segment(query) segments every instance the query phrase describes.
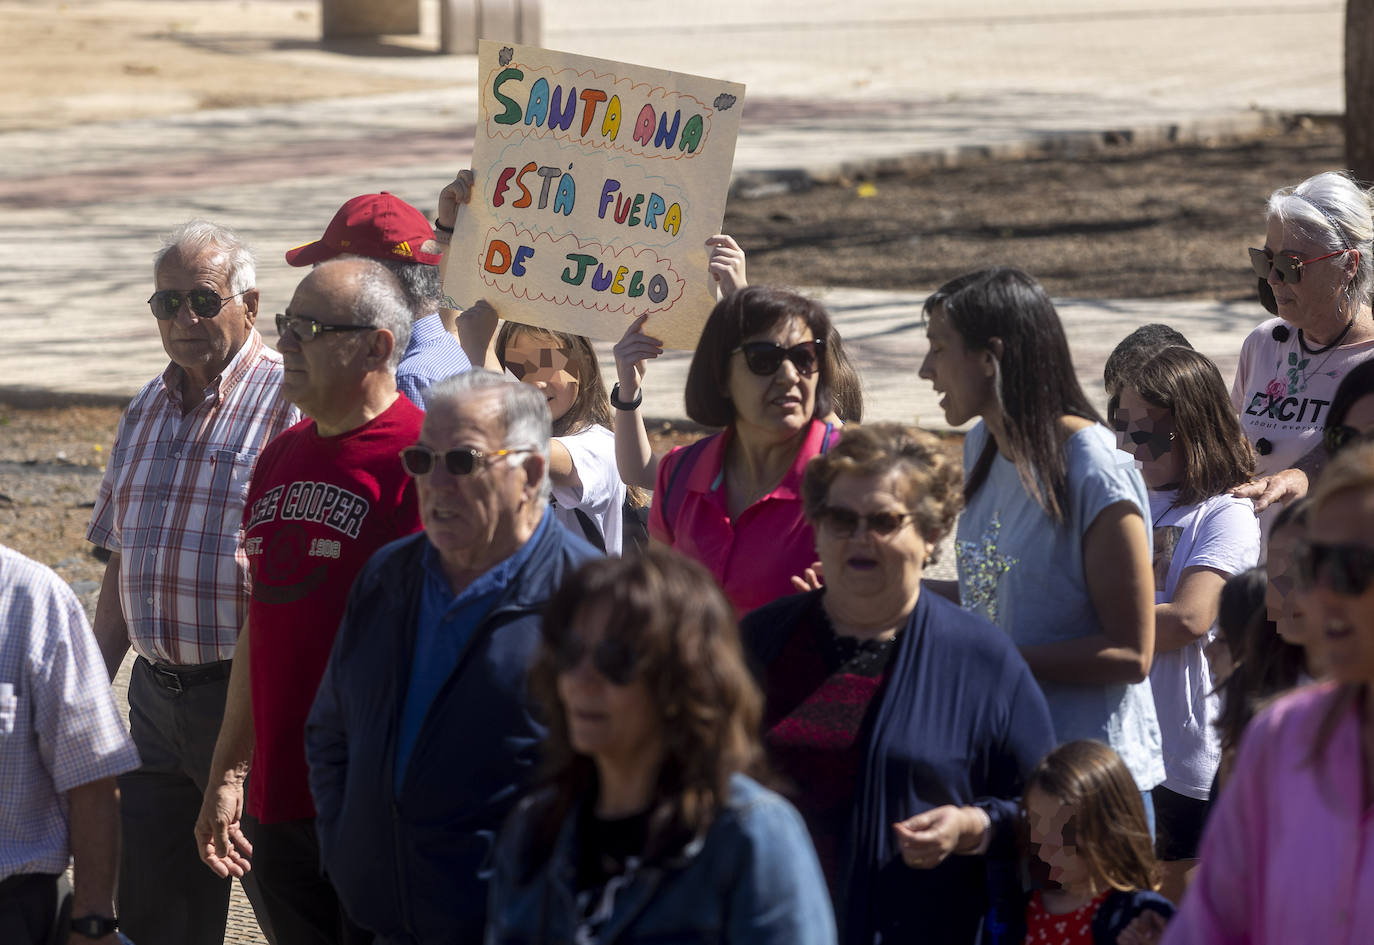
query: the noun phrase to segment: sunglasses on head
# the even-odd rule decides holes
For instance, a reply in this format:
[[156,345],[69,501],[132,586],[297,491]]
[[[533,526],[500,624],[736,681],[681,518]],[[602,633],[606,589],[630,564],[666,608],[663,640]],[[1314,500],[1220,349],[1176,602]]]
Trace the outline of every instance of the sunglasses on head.
[[639,655],[628,643],[611,638],[604,638],[590,649],[585,642],[570,634],[556,646],[554,654],[556,671],[561,674],[571,672],[581,665],[590,650],[593,668],[609,683],[619,686],[626,686],[635,679],[639,666]]
[[1350,250],[1343,249],[1306,260],[1302,260],[1286,255],[1274,256],[1269,249],[1248,248],[1249,255],[1253,270],[1262,279],[1268,280],[1271,269],[1276,272],[1280,282],[1286,284],[1296,284],[1300,282],[1302,269],[1304,265],[1341,255]]
[[784,360],[791,361],[801,376],[809,376],[817,372],[824,349],[824,339],[815,339],[786,348],[772,342],[763,341],[745,342],[730,353],[743,352],[748,370],[759,376],[770,376],[777,372]]
[[221,310],[224,303],[241,295],[250,290],[246,289],[226,297],[221,297],[212,289],[194,289],[186,291],[168,289],[154,292],[147,301],[155,317],[159,320],[170,320],[175,318],[182,309],[183,304],[189,305],[190,310],[198,319],[213,319]]
[[1324,584],[1334,593],[1349,596],[1358,596],[1364,593],[1374,581],[1374,549],[1363,545],[1304,542],[1298,545],[1294,554],[1298,566],[1299,578],[1304,586],[1310,588]]
[[419,444],[403,448],[399,454],[404,470],[413,477],[421,477],[429,474],[441,458],[446,469],[451,475],[460,476],[470,475],[481,465],[486,465],[501,457],[532,452],[528,449],[504,449],[488,453],[469,448],[455,448],[441,453]]
[[323,333],[373,330],[376,326],[370,325],[339,325],[326,323],[304,316],[297,315],[277,314],[274,319],[279,335],[292,334],[300,343],[308,343]]
[[862,515],[850,509],[828,505],[821,508],[817,516],[819,524],[839,538],[850,538],[856,533],[861,522],[868,533],[880,536],[888,536],[899,530],[915,516],[912,512],[901,513],[889,511],[883,511]]

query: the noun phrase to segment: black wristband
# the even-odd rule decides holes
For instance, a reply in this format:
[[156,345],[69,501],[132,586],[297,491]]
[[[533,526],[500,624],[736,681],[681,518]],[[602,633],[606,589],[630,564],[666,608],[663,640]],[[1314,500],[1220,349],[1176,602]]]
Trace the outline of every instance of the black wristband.
[[631,411],[637,409],[641,406],[643,397],[642,387],[633,402],[626,403],[619,399],[620,387],[617,382],[613,387],[609,396],[609,402],[615,409],[625,411]]
[[453,234],[455,228],[448,226],[446,226],[440,223],[437,218],[434,221],[434,229],[438,232]]

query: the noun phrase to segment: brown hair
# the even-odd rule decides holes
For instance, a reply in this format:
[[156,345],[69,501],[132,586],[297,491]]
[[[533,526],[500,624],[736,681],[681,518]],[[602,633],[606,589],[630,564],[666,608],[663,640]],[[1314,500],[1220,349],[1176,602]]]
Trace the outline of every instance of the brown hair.
[[863,393],[861,379],[857,369],[846,352],[839,332],[832,328],[826,342],[825,358],[832,362],[831,399],[835,415],[845,424],[857,424],[863,421]]
[[862,426],[847,426],[837,444],[828,451],[812,459],[805,469],[802,488],[806,516],[813,524],[825,505],[832,484],[841,474],[861,477],[897,474],[899,492],[913,516],[920,536],[934,547],[950,531],[963,504],[961,467],[937,436],[916,428],[894,423],[876,423]]
[[1059,746],[1043,758],[1027,779],[1022,799],[1023,816],[1025,811],[1025,798],[1032,788],[1075,808],[1079,853],[1085,857],[1095,880],[1119,891],[1158,890],[1159,868],[1154,852],[1140,790],[1124,762],[1114,750],[1099,741],[1076,740]]
[[612,417],[608,396],[595,352],[588,337],[503,320],[496,342],[496,355],[505,368],[507,348],[520,337],[549,342],[569,359],[569,370],[578,380],[578,394],[567,413],[553,421],[553,436],[565,436],[579,433],[594,424],[611,429]]
[[[612,430],[612,414],[608,395],[592,343],[588,337],[510,321],[503,321],[496,340],[496,354],[502,365],[506,366],[506,349],[521,336],[548,342],[569,358],[569,370],[578,380],[578,393],[567,413],[552,422],[552,435],[556,437],[577,434],[596,424]],[[626,485],[626,491],[631,505],[639,509],[649,504],[649,492],[641,487]]]
[[[1309,526],[1314,523],[1323,505],[1335,496],[1353,490],[1367,491],[1374,490],[1374,441],[1365,440],[1353,443],[1339,452],[1321,474],[1309,498],[1310,505]],[[1341,718],[1353,703],[1371,698],[1371,685],[1366,683],[1346,683],[1339,686],[1319,724],[1309,758],[1310,764],[1318,764],[1325,754]]]
[[[787,320],[796,319],[806,324],[814,338],[826,341],[832,334],[831,322],[824,308],[817,302],[790,290],[758,285],[744,288],[730,294],[716,304],[706,322],[691,361],[685,389],[686,414],[694,421],[707,426],[724,428],[735,424],[735,408],[727,393],[730,361],[733,352],[747,338],[769,330]],[[821,359],[816,385],[813,418],[823,418],[831,413],[834,363],[828,349]]]
[[652,544],[639,555],[591,560],[566,578],[545,607],[540,646],[530,675],[531,688],[543,707],[549,730],[544,745],[547,778],[554,792],[532,835],[534,864],[546,861],[563,820],[596,789],[597,773],[592,759],[575,751],[570,740],[566,716],[556,688],[558,672],[555,658],[580,614],[595,606],[606,618],[604,638],[625,643],[638,657],[637,675],[655,696],[664,749],[651,809],[646,859],[650,861],[674,854],[707,829],[727,798],[731,776],[738,772],[760,772],[763,758],[758,736],[762,715],[762,697],[744,660],[734,611],[705,567],[666,548]]
[[1205,356],[1189,348],[1171,345],[1122,378],[1122,388],[1132,388],[1148,403],[1171,410],[1175,422],[1176,444],[1182,459],[1182,480],[1179,485],[1178,502],[1182,506],[1196,504],[1250,480],[1255,470],[1254,456],[1216,365]]

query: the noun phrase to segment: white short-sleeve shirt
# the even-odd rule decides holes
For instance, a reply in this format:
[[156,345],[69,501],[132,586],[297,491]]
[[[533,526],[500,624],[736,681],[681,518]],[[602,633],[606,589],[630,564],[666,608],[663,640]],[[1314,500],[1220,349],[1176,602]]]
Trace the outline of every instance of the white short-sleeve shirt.
[[604,538],[606,554],[619,554],[622,548],[623,532],[622,506],[627,494],[616,465],[614,435],[606,428],[595,424],[580,432],[556,438],[569,452],[581,485],[580,490],[570,490],[553,483],[552,488],[556,518],[576,535],[586,537],[583,528],[574,510],[580,510],[590,518]]

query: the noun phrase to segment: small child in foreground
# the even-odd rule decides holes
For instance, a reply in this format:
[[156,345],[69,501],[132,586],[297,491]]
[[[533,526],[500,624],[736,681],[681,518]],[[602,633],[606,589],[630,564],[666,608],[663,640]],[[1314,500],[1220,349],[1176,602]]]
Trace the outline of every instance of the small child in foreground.
[[1022,929],[1009,928],[1001,941],[1031,945],[1150,945],[1158,940],[1174,910],[1169,901],[1156,893],[1159,872],[1139,790],[1124,763],[1112,749],[1099,742],[1083,740],[1063,744],[1043,759],[1027,780],[1022,802],[1030,873],[1036,887],[1025,907]]

